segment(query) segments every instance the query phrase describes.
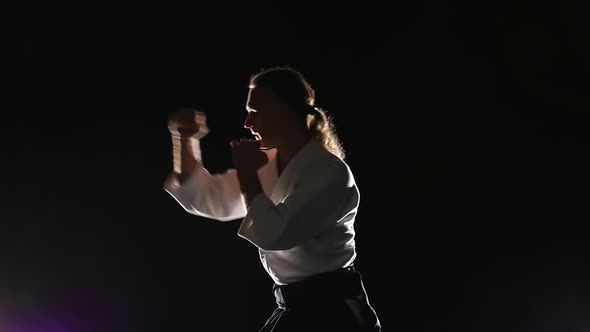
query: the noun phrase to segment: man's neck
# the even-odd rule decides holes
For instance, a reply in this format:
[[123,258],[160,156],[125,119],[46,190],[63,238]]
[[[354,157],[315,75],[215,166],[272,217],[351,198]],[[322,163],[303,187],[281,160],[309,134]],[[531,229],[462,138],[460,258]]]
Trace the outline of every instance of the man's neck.
[[293,138],[281,144],[277,145],[277,153],[278,169],[280,175],[287,165],[299,151],[305,147],[310,140],[313,139],[313,135],[309,132],[304,132],[303,134],[297,135],[292,136]]

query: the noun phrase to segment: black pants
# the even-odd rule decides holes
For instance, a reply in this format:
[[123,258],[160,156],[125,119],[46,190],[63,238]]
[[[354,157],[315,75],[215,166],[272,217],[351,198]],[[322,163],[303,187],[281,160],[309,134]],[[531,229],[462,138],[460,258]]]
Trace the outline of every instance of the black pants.
[[328,331],[349,332],[380,332],[381,328],[379,320],[374,310],[369,303],[360,273],[350,266],[336,271],[315,275],[303,281],[283,286],[273,285],[273,291],[277,303],[277,307],[259,332],[289,332],[293,331],[302,332]]

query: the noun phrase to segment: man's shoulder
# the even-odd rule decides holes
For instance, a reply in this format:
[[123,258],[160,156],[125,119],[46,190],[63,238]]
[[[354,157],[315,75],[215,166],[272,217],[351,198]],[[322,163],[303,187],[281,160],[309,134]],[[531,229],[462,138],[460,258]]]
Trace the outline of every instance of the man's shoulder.
[[354,182],[353,174],[348,164],[343,160],[337,156],[326,150],[325,150],[313,157],[306,166],[303,173],[309,175],[313,174],[316,179],[324,181],[350,182]]

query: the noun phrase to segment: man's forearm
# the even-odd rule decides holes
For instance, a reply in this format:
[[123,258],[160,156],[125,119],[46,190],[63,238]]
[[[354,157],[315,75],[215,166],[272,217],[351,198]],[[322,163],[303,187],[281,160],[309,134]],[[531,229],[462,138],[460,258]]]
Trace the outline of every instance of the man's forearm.
[[247,208],[249,208],[253,199],[259,194],[263,192],[262,186],[260,180],[256,171],[254,170],[242,171],[244,170],[238,170],[238,179],[240,183],[241,190],[245,198]]
[[201,164],[201,153],[199,140],[194,138],[177,134],[172,134],[173,164],[174,172],[181,183],[188,179]]

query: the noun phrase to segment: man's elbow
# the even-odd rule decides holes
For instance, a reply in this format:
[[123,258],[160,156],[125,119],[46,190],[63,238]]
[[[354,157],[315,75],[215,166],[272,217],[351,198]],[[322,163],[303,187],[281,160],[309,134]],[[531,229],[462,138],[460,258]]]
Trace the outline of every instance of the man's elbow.
[[164,190],[169,192],[177,190],[180,186],[180,183],[176,174],[172,173],[167,176],[163,182],[163,186],[162,184]]

